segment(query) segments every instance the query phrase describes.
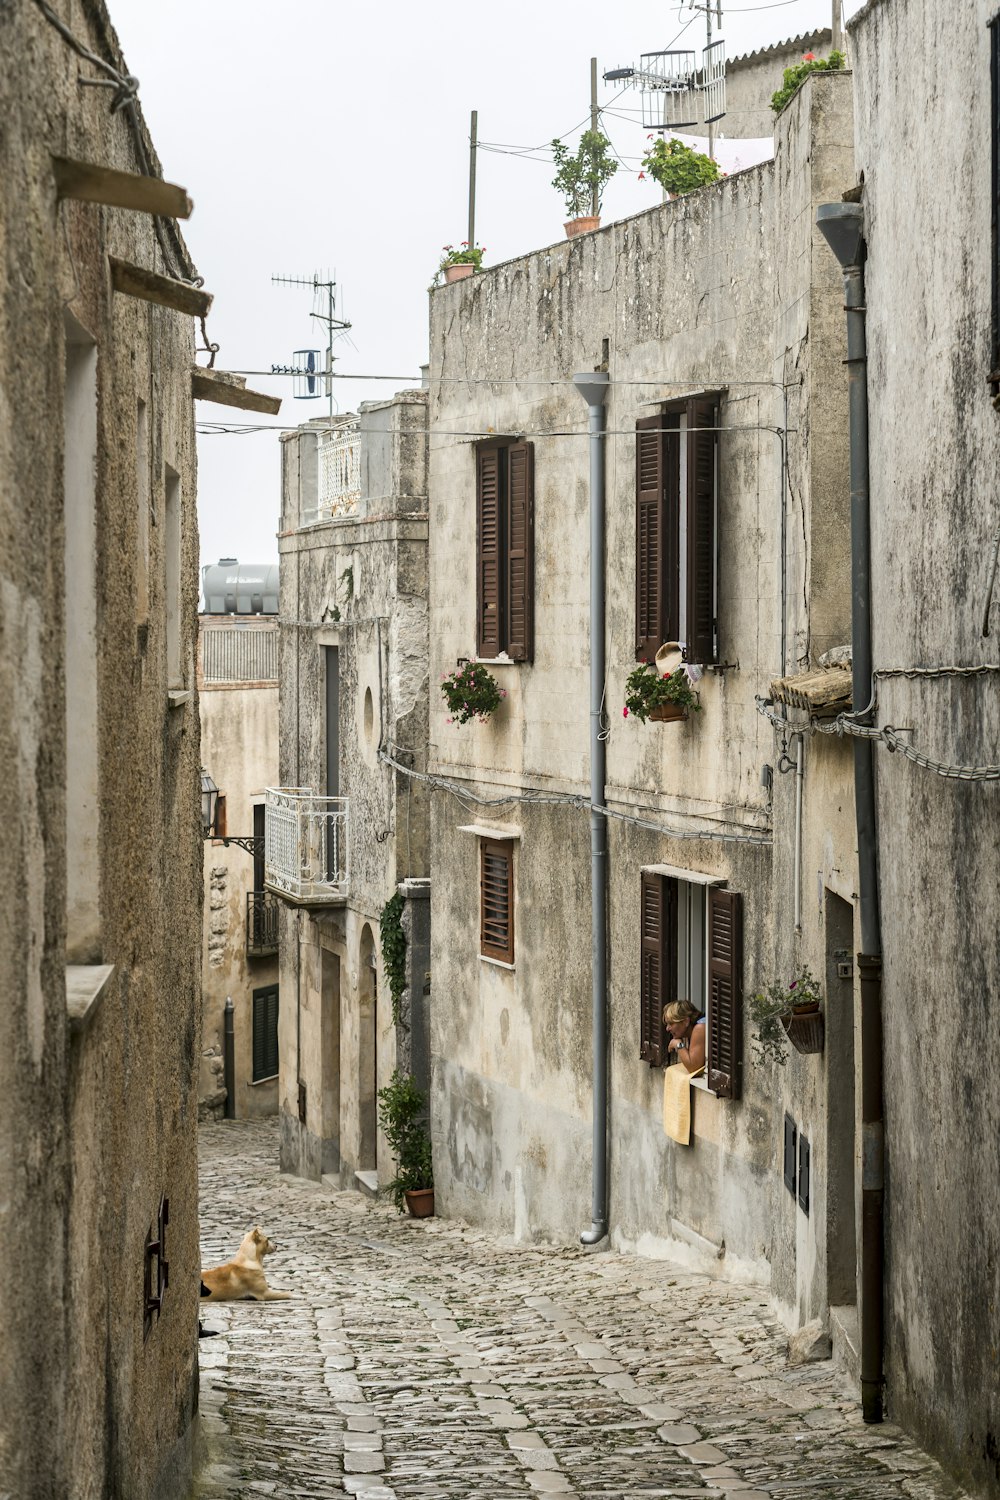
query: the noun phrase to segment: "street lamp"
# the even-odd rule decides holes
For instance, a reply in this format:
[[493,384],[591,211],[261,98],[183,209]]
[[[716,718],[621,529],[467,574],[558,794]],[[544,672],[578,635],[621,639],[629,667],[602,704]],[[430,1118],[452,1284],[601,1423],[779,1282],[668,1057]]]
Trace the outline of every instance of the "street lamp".
[[216,819],[219,790],[211,775],[202,767],[200,772],[201,782],[201,807],[203,834],[205,838],[214,836]]

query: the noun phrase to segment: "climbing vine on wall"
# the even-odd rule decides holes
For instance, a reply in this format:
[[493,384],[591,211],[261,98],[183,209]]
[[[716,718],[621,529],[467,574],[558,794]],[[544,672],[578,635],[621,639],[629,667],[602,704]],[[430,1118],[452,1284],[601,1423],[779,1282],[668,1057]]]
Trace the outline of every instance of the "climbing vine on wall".
[[380,933],[383,962],[390,989],[392,1021],[396,1025],[405,1025],[401,1013],[400,1006],[406,980],[405,965],[406,942],[402,927],[402,917],[404,902],[401,894],[397,891],[385,904],[380,915]]

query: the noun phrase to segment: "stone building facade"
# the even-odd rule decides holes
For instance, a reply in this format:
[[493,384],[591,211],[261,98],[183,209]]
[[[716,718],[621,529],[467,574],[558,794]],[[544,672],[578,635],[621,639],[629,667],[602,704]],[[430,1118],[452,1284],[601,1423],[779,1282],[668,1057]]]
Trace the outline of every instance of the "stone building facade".
[[[850,749],[832,738],[804,743],[792,714],[775,729],[755,706],[775,679],[811,671],[850,636],[847,419],[839,271],[813,226],[815,207],[854,182],[850,77],[815,75],[777,121],[775,159],[680,200],[433,292],[430,348],[431,682],[470,656],[484,656],[508,696],[488,723],[454,724],[432,694],[428,771],[449,785],[431,803],[434,1169],[441,1209],[519,1236],[575,1241],[590,1217],[592,1149],[591,896],[589,817],[589,467],[586,409],[571,382],[574,371],[606,373],[606,733],[608,834],[609,1219],[611,1243],[769,1285],[790,1326],[830,1317],[831,1304],[855,1301],[854,987],[833,956],[854,946],[855,863]],[[662,641],[688,595],[687,544],[697,534],[708,553],[690,564],[711,607],[690,603],[680,640],[706,630],[699,711],[680,724],[622,718],[626,675]],[[716,1011],[715,1062],[693,1088],[693,1145],[678,1146],[662,1130],[663,1039],[648,997],[719,998],[727,982],[736,996]],[[778,1066],[753,1063],[745,997],[770,979],[788,982],[803,962],[824,982],[826,1048]],[[667,504],[659,541],[673,561],[663,565],[638,539],[647,491],[688,497]],[[639,555],[679,602],[641,627]],[[795,1192],[782,1180],[785,1115],[796,1129]],[[500,902],[506,951],[488,939]],[[525,555],[532,584],[526,607],[517,569]],[[644,479],[648,437],[657,474]],[[662,979],[649,979],[652,950]]]
[[[314,422],[284,435],[281,527],[279,792],[268,797],[266,882],[281,898],[280,942],[279,1101],[282,1169],[305,1176],[372,1188],[393,1175],[377,1126],[376,1095],[399,1063],[425,1078],[429,920],[427,790],[404,772],[423,754],[427,736],[427,491],[426,394],[417,390],[363,406],[359,417]],[[381,955],[379,915],[398,889],[403,893],[408,975],[396,1025]]]
[[[878,726],[906,726],[900,737],[914,751],[945,767],[986,767],[1000,760],[1000,691],[996,589],[989,607],[998,495],[997,320],[1000,253],[995,203],[1000,150],[1000,6],[980,0],[944,13],[910,0],[870,1],[851,23],[858,173],[863,174],[872,530],[872,627]],[[885,1349],[888,1413],[916,1430],[976,1494],[1000,1496],[1000,1376],[996,1330],[1000,1291],[1000,1084],[997,781],[942,776],[878,744],[875,755],[879,881],[882,926],[886,1192]]]
[[[4,1251],[0,1280],[0,1488],[18,1498],[113,1495],[141,1500],[188,1493],[192,1420],[197,1404],[198,1205],[197,1200],[197,1058],[200,1011],[201,834],[198,797],[199,733],[195,676],[197,573],[191,317],[113,288],[113,260],[185,280],[193,275],[183,241],[162,203],[165,185],[137,104],[112,109],[113,89],[82,86],[97,76],[33,4],[0,8],[0,48],[7,63],[0,84],[0,344],[4,350],[0,402],[0,676],[6,708],[1,723],[5,992],[0,1014],[0,1190]],[[127,70],[103,3],[89,0],[58,7],[74,37],[124,79]]]
[[278,622],[275,614],[201,614],[199,621],[198,680],[203,762],[225,802],[217,816],[217,831],[248,842],[227,845],[219,837],[206,841],[204,874],[203,1001],[199,1103],[202,1113],[218,1117],[224,1110],[223,1057],[226,1001],[233,1003],[233,1095],[228,1112],[235,1119],[277,1113],[278,925],[278,899],[264,887],[265,790],[278,782]]

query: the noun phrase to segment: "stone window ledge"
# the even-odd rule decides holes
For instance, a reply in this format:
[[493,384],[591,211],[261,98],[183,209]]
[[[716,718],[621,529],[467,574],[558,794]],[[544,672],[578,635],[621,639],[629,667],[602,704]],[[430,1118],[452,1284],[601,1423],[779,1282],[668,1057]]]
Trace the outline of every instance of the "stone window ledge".
[[88,1028],[115,971],[115,965],[66,965],[66,1000],[68,1021],[71,1034],[79,1034]]

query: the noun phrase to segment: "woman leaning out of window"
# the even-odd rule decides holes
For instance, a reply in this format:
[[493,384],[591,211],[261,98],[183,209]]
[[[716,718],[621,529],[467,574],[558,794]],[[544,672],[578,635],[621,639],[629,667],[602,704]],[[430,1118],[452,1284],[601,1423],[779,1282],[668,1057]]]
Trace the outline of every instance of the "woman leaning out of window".
[[667,1050],[683,1063],[689,1073],[695,1073],[704,1067],[706,1054],[706,1030],[705,1017],[689,1000],[678,1000],[670,1003],[665,1007],[663,1015],[664,1023],[672,1037]]

